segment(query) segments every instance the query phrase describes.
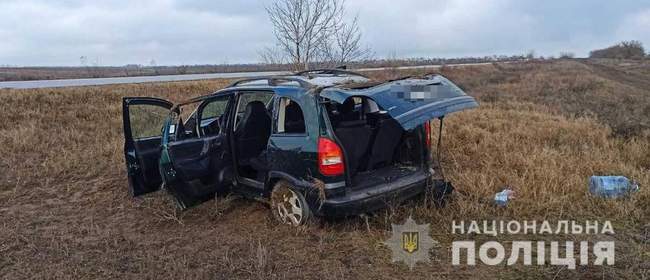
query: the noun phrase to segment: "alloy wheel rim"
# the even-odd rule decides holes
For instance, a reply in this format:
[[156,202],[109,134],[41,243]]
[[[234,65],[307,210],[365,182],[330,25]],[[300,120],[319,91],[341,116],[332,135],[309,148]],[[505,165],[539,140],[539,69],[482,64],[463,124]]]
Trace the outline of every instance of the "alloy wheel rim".
[[301,224],[303,216],[302,213],[302,205],[297,195],[294,191],[289,189],[281,195],[280,201],[276,201],[276,209],[280,218],[283,223],[290,224],[296,226]]

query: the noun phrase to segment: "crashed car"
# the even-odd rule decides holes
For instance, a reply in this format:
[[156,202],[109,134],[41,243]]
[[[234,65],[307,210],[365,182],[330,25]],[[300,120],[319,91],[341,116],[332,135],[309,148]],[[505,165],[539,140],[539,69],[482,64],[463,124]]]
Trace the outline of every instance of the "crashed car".
[[407,78],[385,82],[375,82],[360,74],[341,70],[325,69],[302,72],[290,75],[254,78],[237,81],[223,90],[176,104],[152,97],[127,97],[123,98],[124,150],[130,191],[134,197],[164,189],[173,196],[181,210],[214,198],[216,194],[234,192],[246,197],[269,202],[272,213],[282,222],[293,225],[305,224],[315,217],[338,217],[367,213],[417,196],[432,186],[444,183],[436,171],[432,153],[431,122],[452,113],[478,106],[477,101],[440,74],[417,78]]

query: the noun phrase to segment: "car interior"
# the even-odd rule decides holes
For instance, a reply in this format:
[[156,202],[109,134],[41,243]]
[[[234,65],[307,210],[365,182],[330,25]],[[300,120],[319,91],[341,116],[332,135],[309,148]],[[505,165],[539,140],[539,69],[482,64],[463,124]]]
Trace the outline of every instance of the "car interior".
[[274,133],[279,134],[305,134],[305,123],[304,119],[303,112],[298,103],[286,97],[284,97],[279,100],[278,105],[278,116],[277,125]]
[[271,133],[272,121],[272,100],[273,94],[270,92],[251,92],[241,94],[237,106],[236,120],[234,126],[234,142],[236,153],[238,172],[240,176],[258,181],[263,181],[267,168],[265,151]]
[[130,128],[133,139],[134,148],[138,151],[138,157],[142,171],[143,180],[139,183],[141,188],[133,190],[135,195],[139,195],[148,192],[156,190],[162,182],[162,178],[157,167],[160,156],[161,132],[159,128],[163,126],[165,120],[168,114],[168,110],[162,107],[146,105],[131,105],[129,109],[129,114]]
[[[196,103],[188,104],[182,107],[181,115],[179,117],[181,121],[179,124],[179,132],[184,131],[185,133],[175,136],[181,139],[185,139],[215,135],[219,134],[221,132],[221,128],[225,126],[224,120],[225,122],[224,114],[229,101],[227,97],[221,99],[209,100],[202,103]],[[197,118],[199,121],[199,125],[197,128],[196,124]],[[183,119],[187,120],[183,124]],[[199,117],[195,115],[200,114]]]
[[[193,196],[210,196],[214,191],[214,187],[223,179],[212,170],[223,170],[223,166],[230,164],[219,159],[227,152],[223,149],[216,149],[212,147],[224,147],[223,143],[227,140],[221,132],[221,127],[225,127],[224,116],[229,105],[231,96],[219,96],[219,97],[182,105],[179,109],[179,113],[174,132],[170,132],[173,136],[173,140],[169,144],[169,154],[173,161],[175,169],[182,174],[187,184],[187,192]],[[188,121],[183,121],[185,117]]]
[[[243,98],[247,95],[242,95],[239,105],[246,108],[236,124],[234,134],[236,148],[237,146],[238,170],[240,176],[260,182],[264,182],[268,169],[268,165],[266,159],[266,148],[273,128],[272,121],[273,103],[271,94],[266,94],[262,96]],[[278,134],[295,134],[300,135],[305,133],[305,123],[303,113],[298,103],[288,98],[284,97],[279,99],[278,104],[278,117],[277,124],[273,133]]]
[[365,97],[350,97],[341,104],[332,101],[324,103],[335,134],[345,151],[348,171],[353,181],[353,185],[366,186],[373,183],[373,178],[380,179],[376,183],[405,175],[419,167],[422,160],[422,152],[423,142],[415,131],[405,131],[387,112],[383,110],[372,99]]
[[[238,173],[242,177],[262,182],[268,170],[265,153],[272,129],[273,92],[242,92],[236,104],[235,120],[233,126],[233,133]],[[219,134],[226,125],[225,120],[225,115],[228,98],[193,104],[187,104],[183,106],[175,129],[172,152],[177,161],[183,161],[187,173],[211,170],[205,166],[212,161],[205,157],[205,147],[211,142],[208,140]],[[286,98],[281,98],[279,102],[278,115],[279,120],[274,133],[295,134],[301,134],[305,132],[305,124],[302,110],[298,104]],[[192,174],[192,178],[201,178],[204,183],[208,183],[212,179],[206,174]],[[183,122],[183,115],[188,120]],[[196,125],[197,119],[201,125]],[[197,142],[192,145],[188,142]]]

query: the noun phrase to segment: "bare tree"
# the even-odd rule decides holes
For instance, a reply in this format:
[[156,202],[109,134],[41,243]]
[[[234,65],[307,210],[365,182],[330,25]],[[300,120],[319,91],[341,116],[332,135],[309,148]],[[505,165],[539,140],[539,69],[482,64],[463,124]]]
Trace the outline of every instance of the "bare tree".
[[399,77],[399,70],[398,68],[401,63],[397,50],[393,50],[388,53],[388,54],[386,58],[387,66],[388,71],[384,72],[388,75],[387,79],[394,79]]
[[188,68],[189,70],[189,65],[188,65],[182,64],[184,65],[176,66],[176,69],[177,73],[182,75],[187,74]]
[[80,56],[80,64],[82,67],[86,67],[87,66],[87,62],[88,62],[87,56]]
[[277,42],[281,49],[287,56],[296,69],[309,69],[309,62],[313,62],[318,55],[322,45],[327,43],[340,27],[340,23],[343,16],[343,8],[344,0],[278,0],[266,8],[267,12],[274,27],[274,31]]
[[349,23],[342,22],[332,38],[329,42],[325,42],[322,47],[323,62],[337,66],[345,64],[351,61],[369,59],[372,55],[371,48],[362,46],[361,42],[362,34],[358,25],[358,16],[355,16],[351,22]]
[[258,54],[261,59],[263,63],[268,64],[275,64],[273,65],[283,64],[287,62],[285,58],[285,56],[281,49],[279,49],[276,47],[266,47],[264,48],[258,52]]
[[150,68],[153,70],[154,74],[155,75],[159,75],[159,71],[158,69],[156,60],[152,58],[149,63]]
[[532,49],[530,50],[525,54],[525,58],[529,60],[531,60],[535,58],[535,51]]

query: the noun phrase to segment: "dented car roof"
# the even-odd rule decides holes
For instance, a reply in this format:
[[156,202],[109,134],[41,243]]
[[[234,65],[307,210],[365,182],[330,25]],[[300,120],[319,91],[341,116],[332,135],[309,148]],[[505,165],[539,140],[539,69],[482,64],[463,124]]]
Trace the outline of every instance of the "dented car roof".
[[374,101],[406,130],[412,129],[431,119],[440,118],[455,112],[478,107],[477,101],[448,79],[441,75],[431,75],[415,78],[411,77],[385,82],[375,81],[361,74],[337,69],[323,69],[300,72],[292,75],[259,77],[239,80],[229,86],[225,90],[234,88],[253,89],[262,87],[303,88],[305,94],[316,92],[323,97],[338,103],[342,103],[350,97],[367,97]]

